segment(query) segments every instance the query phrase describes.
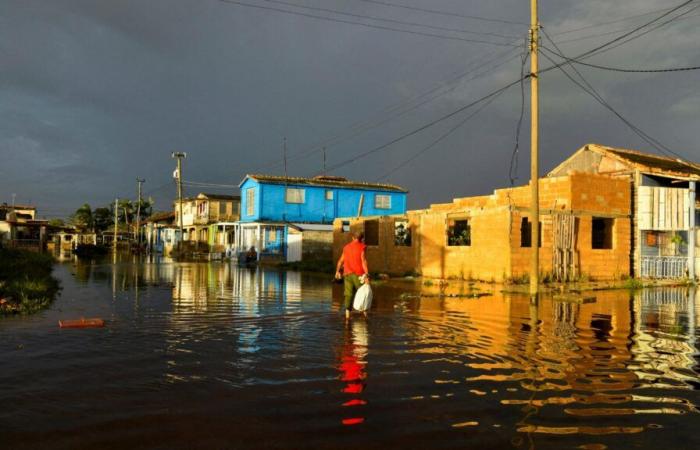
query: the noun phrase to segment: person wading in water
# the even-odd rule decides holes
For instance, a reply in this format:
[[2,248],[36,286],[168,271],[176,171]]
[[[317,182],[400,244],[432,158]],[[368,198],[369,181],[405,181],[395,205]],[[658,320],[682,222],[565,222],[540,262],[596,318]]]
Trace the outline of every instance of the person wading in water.
[[340,279],[344,276],[344,307],[346,319],[350,317],[350,310],[354,296],[358,288],[362,285],[360,277],[366,275],[366,282],[369,282],[369,274],[367,262],[365,255],[364,233],[360,232],[354,232],[352,241],[343,248],[343,252],[338,261],[335,275],[336,279]]

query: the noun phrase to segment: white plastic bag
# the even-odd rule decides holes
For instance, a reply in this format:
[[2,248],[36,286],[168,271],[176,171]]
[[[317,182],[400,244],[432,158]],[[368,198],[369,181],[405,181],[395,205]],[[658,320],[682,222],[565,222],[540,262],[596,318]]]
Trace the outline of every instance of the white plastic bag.
[[353,309],[357,311],[364,312],[369,310],[371,306],[372,302],[373,296],[372,290],[369,283],[365,283],[358,289],[355,295],[353,303]]

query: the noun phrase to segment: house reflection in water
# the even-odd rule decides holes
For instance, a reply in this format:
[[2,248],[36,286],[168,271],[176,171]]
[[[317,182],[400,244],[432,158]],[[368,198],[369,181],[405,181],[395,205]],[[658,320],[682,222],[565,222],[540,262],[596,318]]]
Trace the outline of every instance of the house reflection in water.
[[[522,419],[512,425],[517,432],[559,435],[594,435],[639,433],[645,431],[645,426],[629,426],[625,416],[645,414],[657,422],[666,417],[697,411],[689,401],[673,393],[659,394],[658,389],[683,390],[698,388],[695,333],[699,318],[700,292],[686,288],[660,289],[628,293],[624,291],[603,291],[595,293],[595,301],[575,303],[544,298],[535,306],[522,296],[495,295],[472,301],[457,298],[421,299],[418,309],[427,320],[416,339],[435,343],[434,337],[444,333],[444,322],[435,318],[442,311],[463,316],[464,327],[454,334],[447,347],[443,341],[423,348],[422,352],[455,356],[453,346],[470,349],[463,359],[475,375],[466,378],[466,387],[476,403],[490,392],[506,392],[500,404],[523,409]],[[465,384],[460,378],[444,375],[436,383]],[[455,420],[455,427],[471,424],[472,416]],[[563,417],[575,417],[579,421],[574,425]],[[648,389],[648,395],[640,395],[639,389]]]

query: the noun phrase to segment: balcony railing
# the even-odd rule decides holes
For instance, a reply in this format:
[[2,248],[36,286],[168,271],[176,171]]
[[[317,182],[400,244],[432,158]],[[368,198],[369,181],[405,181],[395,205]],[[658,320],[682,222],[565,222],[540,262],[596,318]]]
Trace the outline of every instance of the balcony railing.
[[677,278],[684,278],[687,273],[687,267],[688,259],[684,256],[668,256],[648,257],[642,257],[641,276],[645,278],[658,278],[662,279]]

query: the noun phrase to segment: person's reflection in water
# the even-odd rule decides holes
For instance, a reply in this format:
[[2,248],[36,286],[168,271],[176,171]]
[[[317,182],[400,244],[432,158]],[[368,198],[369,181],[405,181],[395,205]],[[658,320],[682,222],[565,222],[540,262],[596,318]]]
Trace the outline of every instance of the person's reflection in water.
[[360,319],[347,323],[345,337],[340,360],[339,370],[341,374],[340,380],[345,384],[342,391],[347,395],[347,400],[342,403],[343,409],[343,416],[342,423],[347,426],[360,424],[365,421],[361,407],[368,402],[361,398],[366,386],[367,372],[366,372],[368,348],[368,340],[367,321]]

